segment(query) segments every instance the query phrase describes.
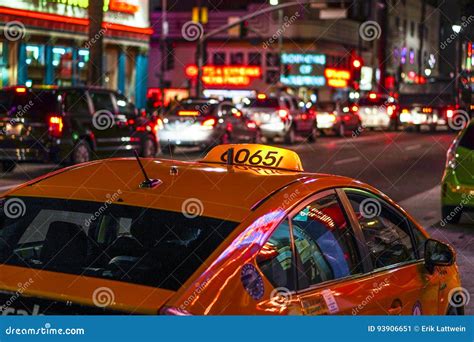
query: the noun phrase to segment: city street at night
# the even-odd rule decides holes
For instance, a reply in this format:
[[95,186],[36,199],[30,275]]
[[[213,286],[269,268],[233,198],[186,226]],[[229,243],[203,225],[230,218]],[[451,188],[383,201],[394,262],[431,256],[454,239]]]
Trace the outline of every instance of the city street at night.
[[[0,318],[0,341],[16,341],[29,334],[50,342],[50,335],[84,335],[85,341],[166,342],[253,340],[278,342],[283,340],[352,341],[474,341],[474,1],[459,0],[0,0]],[[23,321],[14,316],[35,316]],[[191,316],[187,321],[171,316]]]

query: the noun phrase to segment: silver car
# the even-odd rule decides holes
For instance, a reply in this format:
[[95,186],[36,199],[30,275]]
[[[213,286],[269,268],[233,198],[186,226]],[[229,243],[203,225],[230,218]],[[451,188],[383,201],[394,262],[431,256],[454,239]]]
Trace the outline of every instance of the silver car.
[[283,138],[285,143],[290,144],[294,144],[297,134],[312,142],[316,140],[317,134],[317,126],[315,116],[299,107],[297,98],[286,94],[277,96],[267,96],[263,94],[258,94],[257,98],[249,100],[244,104],[244,111],[259,127],[263,136],[270,142],[277,138]]
[[159,120],[158,129],[158,134],[163,153],[171,153],[176,146],[208,148],[218,144],[223,144],[237,142],[247,142],[258,143],[260,140],[260,132],[256,124],[248,118],[230,102],[226,101],[219,101],[212,99],[188,99],[183,101],[168,114]]

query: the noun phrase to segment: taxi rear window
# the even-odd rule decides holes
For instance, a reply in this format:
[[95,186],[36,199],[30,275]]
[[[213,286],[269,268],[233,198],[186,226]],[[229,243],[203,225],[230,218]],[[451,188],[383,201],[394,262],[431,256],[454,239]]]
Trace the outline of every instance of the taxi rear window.
[[19,266],[107,279],[140,284],[176,291],[197,269],[236,227],[238,223],[213,218],[185,216],[180,212],[175,212],[112,204],[56,199],[16,198],[10,197],[0,203],[0,263]]
[[462,137],[458,145],[467,149],[474,150],[474,125],[470,125],[465,132]]

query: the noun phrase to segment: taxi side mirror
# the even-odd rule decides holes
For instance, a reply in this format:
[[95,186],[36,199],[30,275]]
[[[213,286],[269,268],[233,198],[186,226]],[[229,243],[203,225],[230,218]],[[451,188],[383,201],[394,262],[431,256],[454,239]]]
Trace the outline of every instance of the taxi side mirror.
[[424,253],[425,265],[429,272],[433,272],[435,266],[452,266],[455,262],[455,253],[452,247],[449,245],[434,239],[428,239],[425,243],[425,249]]

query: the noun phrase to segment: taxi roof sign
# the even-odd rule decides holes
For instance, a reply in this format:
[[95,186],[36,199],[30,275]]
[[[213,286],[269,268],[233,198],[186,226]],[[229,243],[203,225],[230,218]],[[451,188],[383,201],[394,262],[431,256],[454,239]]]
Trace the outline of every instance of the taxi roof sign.
[[[304,171],[302,165],[300,158],[296,152],[286,149],[272,146],[257,144],[225,144],[214,147],[200,162],[210,163],[214,163],[232,165],[244,165],[254,167],[262,167],[279,169],[293,171]],[[230,155],[232,159],[231,159],[230,163],[228,159]]]

